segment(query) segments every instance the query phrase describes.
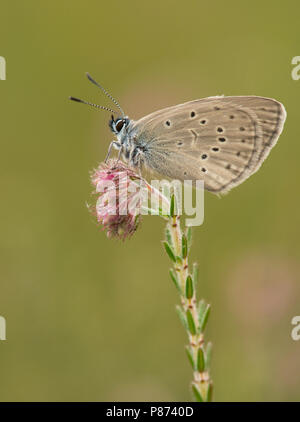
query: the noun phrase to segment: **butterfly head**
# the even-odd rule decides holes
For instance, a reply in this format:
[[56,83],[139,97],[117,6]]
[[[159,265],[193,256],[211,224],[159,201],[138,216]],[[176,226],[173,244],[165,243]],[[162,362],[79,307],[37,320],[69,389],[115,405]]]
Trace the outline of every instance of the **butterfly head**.
[[117,135],[123,134],[127,131],[126,130],[129,125],[130,121],[127,117],[119,117],[114,120],[114,116],[112,114],[111,119],[109,122],[109,126],[113,133],[114,133]]

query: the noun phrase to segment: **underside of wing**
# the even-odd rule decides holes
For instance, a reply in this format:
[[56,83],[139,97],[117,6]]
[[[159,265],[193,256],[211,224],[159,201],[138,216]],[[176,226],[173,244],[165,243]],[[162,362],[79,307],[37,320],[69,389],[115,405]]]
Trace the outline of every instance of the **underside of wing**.
[[258,169],[277,141],[282,130],[286,115],[284,107],[277,101],[269,98],[250,96],[242,97],[211,97],[186,103],[155,112],[136,122],[133,127],[132,132],[138,143],[145,145],[144,164],[150,169],[164,176],[181,180],[204,180],[205,188],[210,191],[217,193],[226,192],[241,183]]

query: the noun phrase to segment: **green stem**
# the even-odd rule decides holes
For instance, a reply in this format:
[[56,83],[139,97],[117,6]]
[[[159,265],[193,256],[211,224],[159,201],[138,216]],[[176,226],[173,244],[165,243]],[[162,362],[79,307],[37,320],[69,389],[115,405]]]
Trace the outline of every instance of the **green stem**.
[[175,270],[170,272],[172,280],[175,284],[180,295],[181,305],[177,309],[181,320],[187,332],[189,343],[186,347],[188,357],[193,369],[193,375],[192,388],[196,401],[211,401],[212,389],[212,381],[210,377],[209,366],[211,350],[211,343],[205,345],[204,338],[204,331],[209,314],[210,306],[205,304],[203,300],[197,305],[196,295],[197,269],[195,264],[192,275],[189,271],[188,257],[190,250],[190,228],[183,233],[180,222],[180,217],[175,215],[174,216],[172,211],[167,224],[165,246],[168,253],[168,246],[171,251],[168,254],[170,258],[173,256],[172,262]]

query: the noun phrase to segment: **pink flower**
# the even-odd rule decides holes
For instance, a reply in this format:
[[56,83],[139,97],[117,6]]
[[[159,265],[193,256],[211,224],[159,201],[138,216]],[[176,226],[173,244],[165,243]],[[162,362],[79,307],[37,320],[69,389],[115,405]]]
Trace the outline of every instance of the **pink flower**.
[[96,216],[98,223],[102,225],[104,230],[106,230],[108,237],[116,237],[123,240],[132,235],[136,230],[141,218],[142,194],[142,190],[151,188],[147,182],[133,170],[120,161],[114,160],[110,160],[106,163],[101,163],[91,176],[92,183],[96,188],[94,193],[98,196],[96,204],[92,209]]

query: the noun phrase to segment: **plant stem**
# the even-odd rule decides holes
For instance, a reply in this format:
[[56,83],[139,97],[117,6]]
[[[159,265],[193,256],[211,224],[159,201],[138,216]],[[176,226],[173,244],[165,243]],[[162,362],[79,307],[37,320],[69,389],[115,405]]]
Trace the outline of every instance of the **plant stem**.
[[174,270],[170,270],[171,277],[180,295],[181,305],[176,307],[180,318],[188,334],[189,344],[186,348],[188,357],[193,369],[193,375],[192,388],[196,401],[211,401],[212,391],[212,382],[210,378],[209,366],[211,351],[211,343],[205,345],[204,340],[204,331],[210,311],[210,305],[206,305],[203,299],[197,305],[195,287],[197,280],[197,266],[195,263],[192,275],[189,271],[188,256],[190,251],[191,239],[191,228],[189,228],[183,233],[180,222],[180,216],[170,215],[166,229],[166,235],[165,248],[174,265]]

